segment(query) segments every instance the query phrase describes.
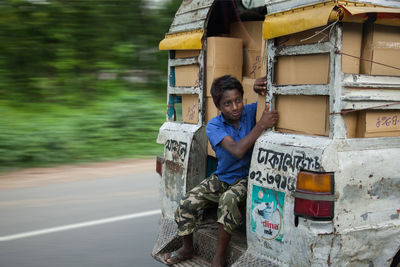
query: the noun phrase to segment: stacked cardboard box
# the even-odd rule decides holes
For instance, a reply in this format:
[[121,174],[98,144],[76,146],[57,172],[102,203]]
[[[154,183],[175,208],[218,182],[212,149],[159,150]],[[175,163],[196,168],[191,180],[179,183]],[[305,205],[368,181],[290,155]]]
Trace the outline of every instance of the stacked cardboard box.
[[[366,60],[361,60],[361,74],[380,75],[400,76],[400,27],[389,26],[370,24],[366,24],[364,30],[363,43],[362,58]],[[372,61],[385,64],[397,68],[392,68],[383,65],[372,63]]]
[[182,121],[186,123],[195,124],[199,123],[198,122],[199,106],[199,101],[197,93],[192,95],[182,95]]
[[296,95],[279,95],[276,99],[276,108],[279,112],[279,120],[276,126],[277,131],[289,133],[297,133],[309,135],[329,136],[329,96],[318,96]]
[[347,130],[347,138],[360,138],[379,137],[383,137],[400,136],[400,110],[362,110],[364,111],[352,112],[344,115],[344,119]]
[[244,92],[244,99],[248,100],[247,101],[247,103],[253,103],[257,102],[257,93],[255,93],[253,88],[254,86],[255,79],[248,77],[243,77],[242,84]]
[[206,95],[211,96],[210,92],[212,83],[215,79],[221,76],[229,74],[241,81],[242,77],[242,68],[243,64],[242,57],[242,40],[237,38],[219,37],[207,37],[207,62],[206,85],[207,90]]
[[[243,42],[240,38],[220,37],[209,37],[207,40],[207,55],[206,92],[206,111],[205,115],[206,119],[205,124],[214,117],[220,114],[218,109],[214,105],[211,95],[211,86],[214,79],[229,74],[241,81],[242,79],[243,56],[242,52]],[[212,149],[210,144],[208,141],[207,154],[215,157],[215,153]]]
[[194,57],[198,57],[200,53],[200,50],[175,50],[175,57],[176,59],[181,58],[187,58]]
[[[311,96],[299,95],[283,96],[277,96],[276,104],[276,108],[279,112],[280,116],[276,129],[282,132],[286,132],[325,136],[329,135],[329,96]],[[322,84],[329,84],[330,64],[330,54],[311,54],[309,55],[287,56],[278,57],[275,67],[275,84],[280,85]],[[350,23],[345,23],[343,26],[342,53],[342,71],[345,73],[351,73],[356,74],[360,73],[360,61],[362,42],[362,24]],[[275,43],[279,46],[284,46],[308,44],[324,41],[329,41],[329,31],[318,28],[278,38]],[[358,58],[351,57],[346,55],[351,55]]]
[[175,69],[175,86],[180,87],[191,87],[198,86],[199,84],[199,69],[200,71],[199,65],[195,64],[196,65],[187,65],[177,66],[173,69]]
[[244,21],[246,22],[239,21],[231,24],[230,31],[230,36],[242,39],[243,41],[243,75],[252,78],[256,78],[260,77],[261,63],[261,57],[262,35],[262,29],[263,21]]
[[[276,84],[280,85],[301,84],[325,84],[329,83],[330,61],[329,54],[318,54],[314,55],[291,56],[287,56],[279,57],[276,65],[275,80]],[[359,58],[361,54],[362,34],[362,24],[350,23],[345,23],[343,27],[343,38],[342,49],[343,53],[342,60],[342,71],[345,73],[359,74],[360,60],[356,58],[348,56],[348,54]],[[278,38],[277,43],[279,45],[296,45],[307,44],[320,41],[328,41],[328,33],[324,32],[319,33],[320,29],[318,28]],[[310,39],[306,38],[314,36],[317,31],[319,34]]]

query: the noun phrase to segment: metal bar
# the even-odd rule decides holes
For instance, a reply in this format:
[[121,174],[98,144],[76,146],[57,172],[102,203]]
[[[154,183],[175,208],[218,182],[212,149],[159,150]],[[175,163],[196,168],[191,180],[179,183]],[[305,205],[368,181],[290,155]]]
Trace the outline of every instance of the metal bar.
[[325,85],[314,85],[306,84],[304,85],[294,85],[274,86],[274,94],[281,95],[328,95],[330,91],[330,86],[329,84]]
[[[331,84],[330,102],[330,114],[333,112],[341,112],[341,97],[343,93],[343,88],[342,81],[343,77],[342,66],[342,55],[334,52],[338,49],[342,52],[343,40],[343,29],[342,25],[336,24],[334,28],[330,37],[333,44],[335,44],[331,51],[330,60],[331,67],[331,71],[333,75],[330,80]],[[339,116],[329,115],[330,133],[331,138],[346,138],[347,134],[347,130],[343,116]]]
[[300,55],[317,54],[330,53],[333,47],[333,45],[329,42],[326,42],[322,43],[310,44],[293,46],[281,47],[276,47],[276,53],[275,51],[276,56],[281,56]]
[[181,4],[181,5],[176,14],[178,15],[186,13],[192,11],[207,8],[209,9],[213,4],[215,0],[194,0],[196,1],[193,1],[189,4]]
[[185,94],[200,94],[202,90],[201,91],[200,87],[169,87],[169,94],[174,94],[178,95]]
[[174,20],[171,26],[172,27],[179,25],[191,23],[197,21],[203,21],[207,18],[209,10],[208,8],[206,9],[199,9],[194,11],[190,11],[186,13],[182,14],[176,15]]
[[347,90],[344,94],[341,99],[344,101],[359,101],[363,100],[368,101],[384,101],[395,102],[400,101],[400,92],[396,90],[373,89],[364,90],[362,89],[358,89],[360,90]]
[[171,26],[171,28],[169,30],[168,34],[170,34],[182,32],[189,31],[193,30],[204,29],[205,21],[203,20],[199,21],[195,21],[190,23],[177,25],[175,26]]
[[[342,110],[361,109],[372,109],[370,108],[386,110],[387,109],[400,109],[400,104],[393,105],[389,105],[385,106],[385,104],[393,103],[394,101],[389,102],[387,101],[373,101],[357,100],[359,101],[354,100],[350,101],[351,100],[345,101],[343,100],[341,107]],[[378,107],[379,105],[379,108],[375,108],[373,107]]]
[[396,89],[400,89],[400,77],[390,76],[362,75],[364,74],[344,74],[343,82],[343,86],[348,87],[374,88],[382,88],[389,89],[393,88]]
[[199,62],[197,57],[192,57],[194,58],[175,59],[170,59],[170,66],[174,66],[189,65],[198,64]]

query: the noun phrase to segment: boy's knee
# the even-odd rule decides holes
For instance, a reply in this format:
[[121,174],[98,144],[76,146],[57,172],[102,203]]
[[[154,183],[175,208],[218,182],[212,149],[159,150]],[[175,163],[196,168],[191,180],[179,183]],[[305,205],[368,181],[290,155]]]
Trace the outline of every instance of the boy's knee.
[[238,205],[238,202],[236,197],[232,194],[223,194],[219,200],[218,207],[219,205],[219,209],[225,209],[230,211],[231,210]]

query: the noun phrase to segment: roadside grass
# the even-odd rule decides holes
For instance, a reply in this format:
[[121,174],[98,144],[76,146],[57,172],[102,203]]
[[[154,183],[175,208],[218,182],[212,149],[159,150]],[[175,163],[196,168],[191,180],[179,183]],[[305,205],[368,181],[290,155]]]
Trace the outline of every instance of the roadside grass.
[[99,161],[126,158],[140,158],[153,156],[162,153],[163,147],[156,143],[158,131],[165,119],[165,96],[155,96],[154,91],[144,89],[132,91],[122,90],[113,95],[104,96],[85,105],[64,105],[57,103],[24,103],[18,104],[8,101],[0,101],[0,161],[0,172],[21,168],[43,166],[52,166],[60,164]]

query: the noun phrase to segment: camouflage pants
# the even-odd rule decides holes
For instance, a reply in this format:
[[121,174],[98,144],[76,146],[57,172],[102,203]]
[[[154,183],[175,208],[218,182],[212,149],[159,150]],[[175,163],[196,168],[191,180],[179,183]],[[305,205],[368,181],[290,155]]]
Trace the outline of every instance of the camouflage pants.
[[206,208],[213,207],[218,203],[217,217],[218,217],[217,221],[223,225],[225,230],[232,235],[233,230],[240,224],[242,217],[238,207],[238,204],[246,199],[247,189],[247,177],[238,180],[231,185],[220,181],[216,175],[211,175],[210,177],[204,180],[197,186],[187,193],[182,199],[175,213],[175,220],[178,226],[178,235],[183,236],[194,232],[201,217],[202,211]]

